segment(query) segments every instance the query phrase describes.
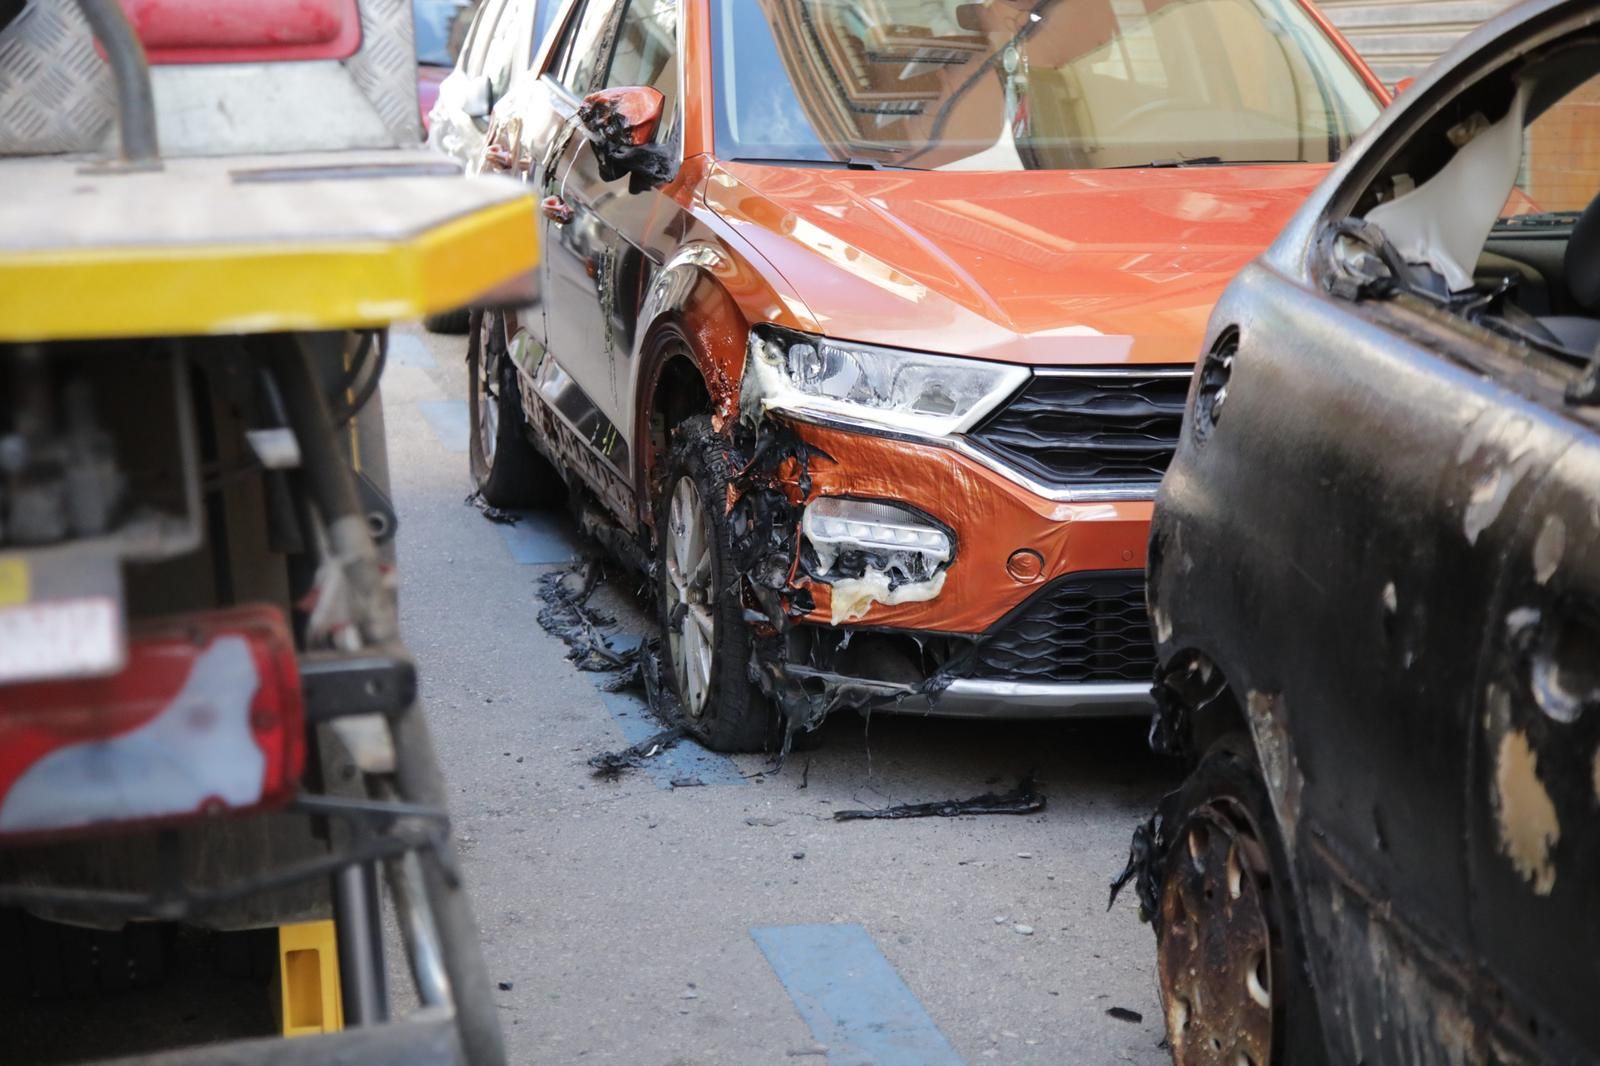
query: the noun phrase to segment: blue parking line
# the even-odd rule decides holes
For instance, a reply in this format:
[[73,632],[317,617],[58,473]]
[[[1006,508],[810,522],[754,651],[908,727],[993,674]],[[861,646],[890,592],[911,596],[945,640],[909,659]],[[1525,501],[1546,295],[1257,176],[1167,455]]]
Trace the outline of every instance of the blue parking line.
[[[707,785],[744,785],[748,782],[731,759],[704,748],[686,737],[675,746],[644,762],[642,768],[660,788],[665,789],[696,783]],[[613,693],[601,691],[601,699],[629,745],[641,743],[662,730],[662,724],[652,713],[646,701],[631,693]]]
[[828,1066],[962,1066],[962,1060],[862,926],[855,924],[819,924],[752,928],[751,933],[818,1043],[827,1047]]
[[578,557],[579,553],[568,524],[555,514],[519,510],[517,524],[502,524],[497,527],[514,561],[520,565],[540,565],[569,563]]
[[458,400],[419,401],[419,408],[443,447],[453,453],[464,454],[468,451],[469,429],[468,413],[464,403]]
[[389,366],[424,369],[435,369],[437,364],[431,352],[421,338],[409,333],[391,332],[388,341],[387,362]]

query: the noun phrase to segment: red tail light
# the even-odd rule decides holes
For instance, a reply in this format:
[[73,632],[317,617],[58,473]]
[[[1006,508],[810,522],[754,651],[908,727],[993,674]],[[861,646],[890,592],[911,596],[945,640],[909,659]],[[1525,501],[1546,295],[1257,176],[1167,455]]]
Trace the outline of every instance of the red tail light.
[[126,669],[108,678],[0,686],[0,842],[140,822],[179,820],[280,805],[294,796],[305,762],[305,712],[292,637],[280,610],[261,606],[167,618],[132,630]]

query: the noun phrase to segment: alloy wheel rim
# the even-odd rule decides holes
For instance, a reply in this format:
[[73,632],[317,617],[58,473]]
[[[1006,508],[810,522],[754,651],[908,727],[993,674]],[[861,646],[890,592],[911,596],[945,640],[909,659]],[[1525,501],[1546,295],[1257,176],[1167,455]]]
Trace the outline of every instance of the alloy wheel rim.
[[1164,875],[1158,920],[1163,923],[1158,946],[1158,973],[1168,1040],[1175,1066],[1272,1066],[1275,1006],[1270,926],[1266,907],[1271,888],[1266,850],[1250,817],[1235,804],[1223,800],[1193,810],[1175,839]]
[[492,466],[495,457],[498,431],[498,400],[494,375],[499,361],[493,357],[490,346],[494,334],[493,327],[494,315],[484,311],[480,319],[478,346],[479,352],[477,394],[479,447],[486,464]]
[[703,716],[710,700],[712,662],[715,645],[715,621],[713,613],[712,560],[708,525],[700,495],[691,478],[681,477],[673,488],[667,517],[665,564],[667,607],[667,632],[675,677],[685,713],[697,719]]

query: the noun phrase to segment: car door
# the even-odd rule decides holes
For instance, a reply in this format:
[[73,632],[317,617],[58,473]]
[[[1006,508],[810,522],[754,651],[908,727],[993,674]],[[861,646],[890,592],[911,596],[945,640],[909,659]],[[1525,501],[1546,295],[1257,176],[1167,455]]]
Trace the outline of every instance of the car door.
[[[1600,460],[1594,412],[1567,399],[1580,371],[1406,288],[1372,299],[1353,284],[1371,276],[1333,235],[1335,223],[1370,198],[1376,178],[1359,178],[1335,194],[1308,253],[1314,289],[1258,264],[1224,300],[1218,314],[1236,326],[1203,370],[1194,413],[1197,456],[1174,466],[1178,490],[1206,469],[1209,496],[1230,511],[1224,551],[1237,553],[1227,588],[1193,588],[1194,598],[1223,595],[1233,616],[1230,659],[1252,664],[1240,682],[1261,749],[1293,760],[1267,769],[1299,819],[1292,840],[1314,947],[1309,953],[1333,1061],[1397,1061],[1397,1048],[1439,1049],[1416,1061],[1470,1061],[1493,1037],[1496,1062],[1579,1061],[1550,1051],[1571,1036],[1594,1048],[1600,1029],[1591,1001],[1600,936],[1597,907],[1600,707]],[[1462,78],[1436,96],[1472,93],[1477,107],[1514,107],[1515,80]],[[1443,105],[1386,133],[1402,148],[1430,142],[1455,114]],[[1428,216],[1425,198],[1413,218],[1372,207],[1362,217],[1392,235]],[[1496,1005],[1492,1017],[1453,1017],[1441,1006],[1463,1002]],[[1482,204],[1454,204],[1468,233]]]
[[[571,382],[561,407],[609,469],[605,480],[632,488],[633,384],[637,316],[659,255],[647,249],[650,222],[661,208],[659,192],[631,193],[626,176],[609,182],[601,176],[598,157],[578,127],[576,112],[583,97],[598,89],[649,85],[661,91],[667,103],[655,136],[658,143],[674,144],[678,135],[677,0],[587,0],[574,11],[550,68],[551,98],[564,124],[538,164],[544,195],[563,209],[545,217],[542,266],[547,350]],[[602,496],[629,526],[635,521],[630,501],[621,493],[606,490]]]

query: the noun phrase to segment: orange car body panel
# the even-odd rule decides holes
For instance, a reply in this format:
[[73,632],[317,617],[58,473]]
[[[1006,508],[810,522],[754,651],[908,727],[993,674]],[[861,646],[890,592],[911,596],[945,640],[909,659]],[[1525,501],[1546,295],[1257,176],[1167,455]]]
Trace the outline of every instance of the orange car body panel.
[[798,291],[830,337],[1039,366],[1192,363],[1213,304],[1227,282],[1269,243],[1327,171],[1320,165],[997,173],[848,171],[728,163],[715,168],[705,189],[706,204],[725,219]]
[[[895,605],[873,604],[865,624],[960,634],[979,634],[1052,579],[1071,572],[1143,569],[1153,505],[1150,501],[1067,503],[1049,501],[950,448],[897,440],[816,425],[796,425],[802,439],[828,455],[848,457],[840,462],[813,459],[809,471],[816,495],[894,499],[908,502],[939,518],[955,534],[956,552],[941,594],[928,601]],[[1044,558],[1043,572],[1034,580],[1020,583],[1007,572],[1007,560],[1019,549],[1031,549]],[[804,619],[826,625],[830,621],[831,587],[801,577],[799,583],[811,590],[816,606]]]

